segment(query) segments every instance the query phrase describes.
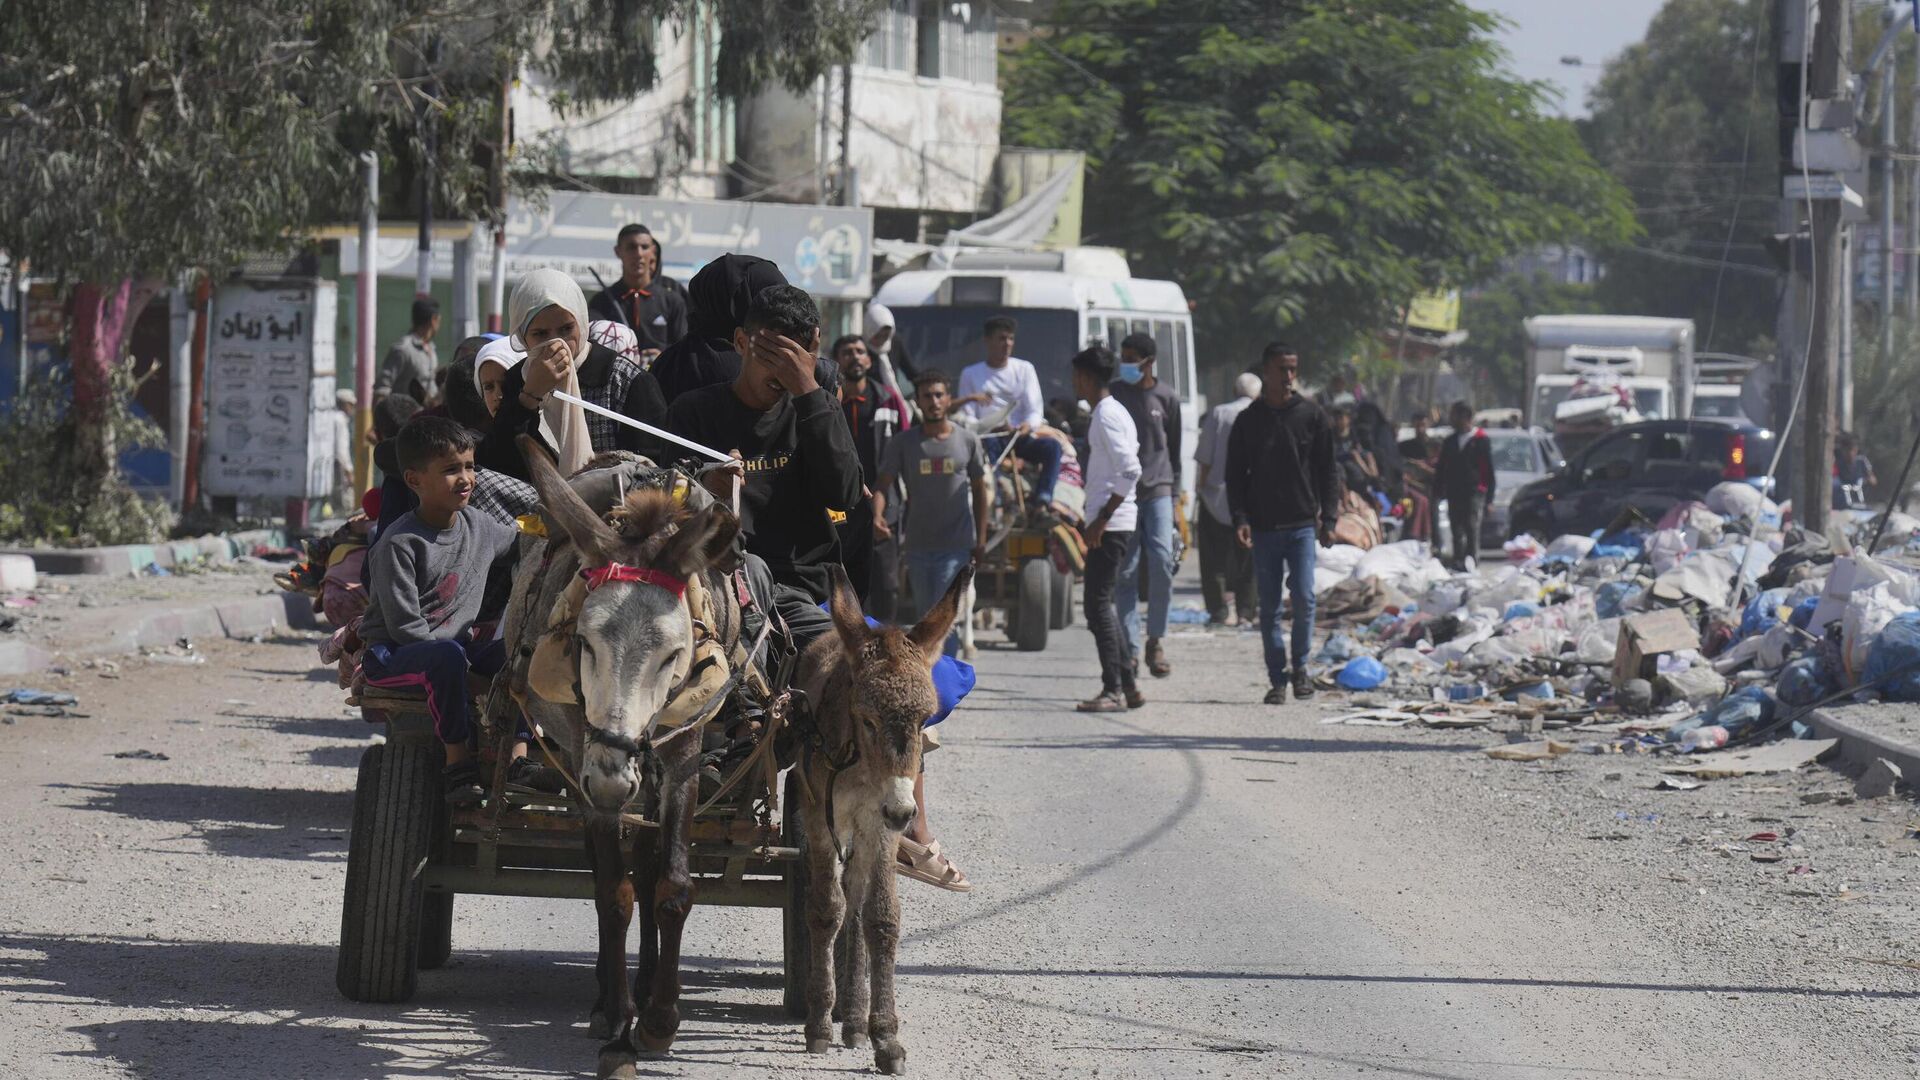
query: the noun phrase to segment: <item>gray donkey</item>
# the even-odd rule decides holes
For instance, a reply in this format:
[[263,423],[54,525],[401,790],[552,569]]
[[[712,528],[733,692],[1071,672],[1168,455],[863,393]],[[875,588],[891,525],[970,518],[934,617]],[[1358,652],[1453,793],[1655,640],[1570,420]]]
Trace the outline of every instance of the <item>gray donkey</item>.
[[[638,1053],[670,1048],[679,1027],[679,953],[682,931],[693,902],[688,837],[698,789],[699,739],[678,738],[665,751],[653,748],[657,724],[716,692],[723,667],[700,664],[698,655],[737,643],[741,615],[716,568],[729,559],[739,523],[723,506],[688,507],[706,499],[696,488],[691,499],[654,486],[626,492],[610,510],[587,505],[574,485],[592,483],[587,472],[570,484],[537,445],[521,438],[544,514],[554,527],[549,541],[526,548],[506,619],[513,696],[569,760],[585,798],[586,842],[599,920],[598,992],[589,1030],[605,1042],[598,1061],[600,1077],[633,1077]],[[626,938],[636,905],[641,915],[640,967],[632,984],[627,983]],[[643,810],[660,827],[624,833],[621,814]]]
[[[931,672],[974,575],[972,567],[964,568],[938,603],[911,629],[869,626],[842,568],[833,565],[830,609],[835,632],[815,640],[802,658],[798,680],[812,706],[811,729],[802,731],[801,800],[809,940],[807,1052],[824,1054],[832,1043],[832,1019],[844,1018],[842,1039],[851,1048],[872,1041],[876,1066],[885,1074],[905,1074],[907,1053],[900,1040],[894,983],[900,916],[894,867],[899,836],[916,815],[912,786],[920,768],[922,724],[938,708]],[[845,942],[836,978],[835,943],[844,925]]]

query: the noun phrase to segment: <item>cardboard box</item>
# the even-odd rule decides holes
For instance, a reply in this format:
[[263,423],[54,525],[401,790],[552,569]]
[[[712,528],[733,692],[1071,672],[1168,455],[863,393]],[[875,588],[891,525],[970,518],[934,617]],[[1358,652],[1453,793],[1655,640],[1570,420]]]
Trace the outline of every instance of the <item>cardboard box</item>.
[[1652,679],[1656,673],[1655,657],[1698,647],[1700,643],[1696,629],[1681,608],[1668,608],[1629,616],[1622,620],[1613,667],[1614,686],[1618,688],[1633,678]]

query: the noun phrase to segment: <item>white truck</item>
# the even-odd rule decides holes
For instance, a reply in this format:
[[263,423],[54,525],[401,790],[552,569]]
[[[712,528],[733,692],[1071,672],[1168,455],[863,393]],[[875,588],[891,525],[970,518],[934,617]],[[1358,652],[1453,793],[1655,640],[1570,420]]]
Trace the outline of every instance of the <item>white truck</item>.
[[1579,436],[1598,424],[1603,431],[1609,413],[1620,422],[1691,417],[1695,382],[1692,320],[1635,316],[1591,315],[1545,315],[1524,320],[1528,342],[1526,378],[1529,393],[1523,408],[1523,423],[1551,430],[1579,427],[1564,434]]

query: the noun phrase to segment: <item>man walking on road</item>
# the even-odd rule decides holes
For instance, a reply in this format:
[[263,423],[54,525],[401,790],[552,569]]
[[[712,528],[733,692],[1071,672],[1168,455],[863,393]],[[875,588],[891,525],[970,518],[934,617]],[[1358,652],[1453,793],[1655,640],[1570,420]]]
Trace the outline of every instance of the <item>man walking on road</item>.
[[1436,469],[1441,490],[1447,500],[1453,562],[1456,569],[1468,569],[1479,548],[1481,517],[1495,490],[1495,474],[1491,457],[1491,440],[1484,430],[1474,425],[1472,407],[1463,400],[1451,406],[1449,419],[1454,431],[1443,443]]
[[[884,448],[872,497],[872,529],[876,539],[887,539],[905,522],[901,545],[913,598],[911,617],[899,620],[906,625],[920,619],[967,564],[983,558],[990,521],[990,496],[985,455],[977,435],[955,425],[947,415],[950,401],[947,375],[933,370],[916,379],[915,394],[923,419],[919,426],[894,436]],[[893,495],[904,482],[904,513],[890,512]],[[944,650],[951,656],[957,651],[959,636],[956,630],[948,639]]]
[[1088,432],[1089,454],[1084,467],[1086,506],[1095,513],[1082,533],[1088,549],[1085,563],[1083,609],[1100,657],[1102,692],[1077,706],[1081,712],[1122,712],[1145,704],[1137,687],[1133,657],[1127,652],[1114,602],[1116,581],[1137,520],[1137,489],[1141,474],[1138,433],[1131,415],[1108,393],[1117,365],[1111,352],[1097,345],[1076,355],[1072,360],[1075,395],[1093,405]]
[[374,404],[393,394],[404,394],[419,402],[427,402],[435,389],[434,374],[437,364],[434,342],[440,323],[439,303],[430,298],[419,298],[412,303],[410,332],[390,347],[381,362],[374,386]]
[[[1226,483],[1227,444],[1235,421],[1261,392],[1261,378],[1250,371],[1235,378],[1235,400],[1213,407],[1202,421],[1196,453],[1197,481],[1201,506],[1198,516],[1199,559],[1204,602],[1211,624],[1231,626],[1255,621],[1257,609],[1251,554],[1236,542]],[[1227,596],[1232,593],[1233,609],[1229,610]]]
[[873,376],[873,360],[866,340],[858,335],[846,335],[835,341],[830,354],[841,375],[839,399],[861,463],[863,484],[868,493],[841,527],[844,564],[866,613],[888,623],[897,619],[898,546],[892,535],[899,522],[898,500],[894,500],[887,531],[872,528],[880,485],[880,456],[891,439],[904,428],[909,413],[898,393]]
[[591,319],[613,321],[631,328],[639,342],[641,367],[646,369],[663,349],[676,342],[687,333],[688,313],[684,296],[675,288],[665,287],[658,281],[659,269],[657,250],[649,230],[642,224],[628,224],[618,232],[614,250],[622,265],[622,280],[596,294],[589,305]]
[[[967,366],[960,375],[959,392],[952,402],[974,420],[993,420],[1003,410],[1007,410],[1002,423],[1013,430],[1014,455],[1039,467],[1040,473],[1027,500],[1032,508],[1044,511],[1051,503],[1062,464],[1062,447],[1057,441],[1034,434],[1044,422],[1043,400],[1037,372],[1031,362],[1012,356],[1018,323],[1008,316],[993,316],[984,322],[987,359]],[[984,446],[991,458],[997,461],[1006,446],[1005,436],[985,439]]]
[[[1320,407],[1294,390],[1300,369],[1298,353],[1285,342],[1273,342],[1264,349],[1261,394],[1235,421],[1228,442],[1225,483],[1239,545],[1251,551],[1259,593],[1262,640],[1270,687],[1263,701],[1283,705],[1289,679],[1297,701],[1315,693],[1305,667],[1311,649],[1314,603],[1313,581],[1318,539],[1331,540],[1339,496],[1330,419]],[[1289,675],[1288,639],[1282,629],[1283,588],[1290,588],[1292,669]]]
[[1172,671],[1161,644],[1167,628],[1173,578],[1176,571],[1174,543],[1176,508],[1180,495],[1181,421],[1179,400],[1171,387],[1154,377],[1157,346],[1152,336],[1134,332],[1122,340],[1117,380],[1110,387],[1111,396],[1127,410],[1137,429],[1142,473],[1137,494],[1137,525],[1120,570],[1115,599],[1130,659],[1140,641],[1138,604],[1143,562],[1148,606],[1144,662],[1150,674],[1161,679]]

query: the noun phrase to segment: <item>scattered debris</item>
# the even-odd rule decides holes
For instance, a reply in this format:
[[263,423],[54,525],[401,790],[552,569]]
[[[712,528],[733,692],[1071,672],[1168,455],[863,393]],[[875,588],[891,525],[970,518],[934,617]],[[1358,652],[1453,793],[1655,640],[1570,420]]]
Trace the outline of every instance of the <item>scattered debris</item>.
[[1671,776],[1662,776],[1651,786],[1656,790],[1665,790],[1688,791],[1697,789],[1703,786],[1701,782],[1686,780]]
[[0,690],[0,703],[37,706],[64,706],[77,704],[77,697],[70,693],[22,688]]
[[1528,762],[1547,760],[1575,751],[1574,745],[1552,739],[1490,747],[1484,750],[1486,755],[1497,760]]
[[1854,785],[1854,793],[1858,798],[1871,799],[1892,795],[1897,787],[1905,781],[1902,771],[1896,764],[1881,758],[1876,758]]
[[1738,751],[1724,751],[1699,761],[1662,767],[1663,772],[1707,779],[1715,779],[1767,773],[1791,771],[1810,763],[1832,750],[1839,740],[1787,740]]
[[110,756],[120,759],[127,759],[161,761],[171,760],[165,753],[146,749],[135,749],[116,752]]

